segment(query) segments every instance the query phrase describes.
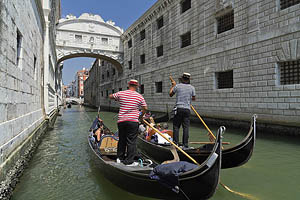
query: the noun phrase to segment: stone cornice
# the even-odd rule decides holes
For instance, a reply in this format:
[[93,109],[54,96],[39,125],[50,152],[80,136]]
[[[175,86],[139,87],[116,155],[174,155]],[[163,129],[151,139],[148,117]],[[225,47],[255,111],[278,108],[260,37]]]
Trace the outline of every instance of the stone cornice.
[[67,20],[59,23],[58,25],[57,23],[57,29],[59,32],[59,28],[64,25],[68,24],[81,23],[81,22],[86,23],[91,23],[103,25],[109,28],[114,30],[121,35],[122,35],[122,31],[117,28],[116,27],[104,22],[97,21],[93,20],[85,19],[76,18],[76,19]]
[[122,36],[122,40],[127,40],[132,36],[135,34],[144,27],[147,23],[152,21],[153,18],[157,17],[171,5],[175,2],[180,0],[159,0],[149,9],[136,21],[126,30]]

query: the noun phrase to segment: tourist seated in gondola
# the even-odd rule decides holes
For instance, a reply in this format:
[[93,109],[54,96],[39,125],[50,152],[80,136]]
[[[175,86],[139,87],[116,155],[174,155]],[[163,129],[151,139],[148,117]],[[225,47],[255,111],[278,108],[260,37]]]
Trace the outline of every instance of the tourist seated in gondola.
[[98,143],[100,142],[101,136],[102,135],[104,134],[103,123],[102,119],[101,119],[99,115],[94,121],[91,127],[90,126],[90,131],[94,133],[95,142]]

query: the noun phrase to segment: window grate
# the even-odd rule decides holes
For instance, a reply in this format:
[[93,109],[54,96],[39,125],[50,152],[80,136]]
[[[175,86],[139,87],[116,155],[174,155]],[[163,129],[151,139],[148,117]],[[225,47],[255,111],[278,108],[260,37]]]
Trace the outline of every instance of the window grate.
[[292,6],[300,3],[300,0],[280,0],[280,6],[281,10],[285,9]]
[[131,48],[132,46],[132,40],[131,38],[128,42],[128,48]]
[[228,13],[224,15],[217,18],[217,33],[219,34],[226,31],[230,30],[234,28],[234,12],[233,10]]
[[128,61],[128,65],[130,70],[132,69],[132,61],[130,61],[132,60]]
[[140,94],[144,94],[144,84],[143,84],[141,85],[140,86]]
[[162,93],[162,82],[161,81],[159,82],[155,82],[156,92],[157,93]]
[[300,60],[296,60],[298,61],[291,61],[283,62],[279,63],[280,71],[280,84],[284,85],[293,84],[300,84]]
[[181,3],[181,13],[183,13],[190,9],[191,7],[191,0],[183,0]]
[[156,48],[157,52],[157,57],[163,56],[163,45],[160,46]]
[[140,33],[140,37],[141,39],[140,38],[141,41],[145,39],[146,35],[145,34],[145,29],[141,31]]
[[159,29],[163,27],[164,26],[164,22],[163,17],[162,15],[158,20],[157,18],[157,29]]
[[217,88],[220,89],[229,88],[233,88],[233,70],[225,72],[217,72]]
[[191,45],[191,32],[188,32],[182,35],[181,36],[181,48],[187,47],[187,46]]
[[145,63],[145,54],[141,54],[143,55],[140,55],[140,63],[143,64]]

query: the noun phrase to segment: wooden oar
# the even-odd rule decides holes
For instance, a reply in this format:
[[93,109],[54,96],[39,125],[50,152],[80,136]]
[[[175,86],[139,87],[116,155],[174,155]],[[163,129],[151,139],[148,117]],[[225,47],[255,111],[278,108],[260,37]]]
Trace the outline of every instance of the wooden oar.
[[[216,142],[190,142],[188,143],[195,144],[213,144]],[[229,142],[222,142],[223,145],[228,145],[231,143]]]
[[192,110],[194,111],[197,116],[203,124],[207,130],[214,139],[216,139],[215,135],[213,134],[204,121],[198,113],[193,106],[192,104],[191,106]]
[[150,127],[154,130],[161,136],[174,146],[174,147],[180,151],[192,161],[196,164],[199,165],[201,165],[198,162],[189,155],[183,150],[170,140],[165,136],[157,129],[145,120],[142,121],[146,124],[146,125]]

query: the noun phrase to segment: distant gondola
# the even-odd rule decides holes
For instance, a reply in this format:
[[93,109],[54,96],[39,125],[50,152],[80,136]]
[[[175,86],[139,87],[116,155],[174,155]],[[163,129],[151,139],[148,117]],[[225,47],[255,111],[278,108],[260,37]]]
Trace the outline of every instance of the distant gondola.
[[[89,133],[88,142],[92,151],[96,157],[97,166],[99,167],[99,171],[110,181],[114,184],[127,191],[135,194],[152,198],[167,199],[209,199],[214,193],[219,181],[219,177],[221,161],[221,135],[226,128],[222,127],[218,130],[217,138],[212,151],[205,161],[194,169],[179,175],[178,193],[174,192],[166,187],[162,186],[158,181],[154,180],[149,177],[150,173],[156,165],[155,162],[147,166],[138,166],[130,167],[116,161],[116,154],[114,150],[113,152],[111,146],[116,146],[116,139],[114,135],[105,135],[101,137],[100,147],[95,144],[94,140],[93,133]],[[107,151],[105,148],[105,144],[111,144],[107,146]]]
[[[224,149],[222,151],[222,162],[221,168],[223,169],[237,167],[242,165],[246,163],[250,159],[255,145],[256,135],[256,115],[253,115],[251,123],[250,129],[246,137],[238,144],[230,148]],[[158,162],[163,162],[163,161],[172,159],[174,157],[170,151],[170,145],[163,145],[154,143],[146,140],[144,136],[139,135],[137,140],[137,144],[140,151],[152,159]],[[185,151],[193,158],[200,163],[204,162],[211,153],[211,148],[206,148],[200,147],[198,148],[190,148]],[[188,158],[178,151],[178,153],[180,160],[187,160]]]

